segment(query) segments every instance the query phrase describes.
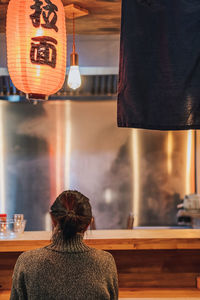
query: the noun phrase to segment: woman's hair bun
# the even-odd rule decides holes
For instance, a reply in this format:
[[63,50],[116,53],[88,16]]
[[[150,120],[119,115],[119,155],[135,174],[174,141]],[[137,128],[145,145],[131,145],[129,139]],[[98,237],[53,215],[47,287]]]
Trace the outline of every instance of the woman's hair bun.
[[72,217],[76,216],[76,214],[74,210],[70,210],[67,212],[67,216],[74,216]]
[[89,199],[78,191],[67,190],[69,191],[65,191],[58,196],[55,201],[51,207],[51,212],[53,216],[57,219],[60,228],[64,238],[66,240],[73,237],[78,233],[84,233],[91,221],[92,217],[91,204],[90,206]]

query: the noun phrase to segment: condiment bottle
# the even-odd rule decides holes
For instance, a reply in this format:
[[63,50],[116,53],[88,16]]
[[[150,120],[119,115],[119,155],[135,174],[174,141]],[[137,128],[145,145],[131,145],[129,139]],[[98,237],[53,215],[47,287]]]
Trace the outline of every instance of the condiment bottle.
[[0,222],[3,221],[1,222],[6,222],[7,216],[7,214],[0,214]]

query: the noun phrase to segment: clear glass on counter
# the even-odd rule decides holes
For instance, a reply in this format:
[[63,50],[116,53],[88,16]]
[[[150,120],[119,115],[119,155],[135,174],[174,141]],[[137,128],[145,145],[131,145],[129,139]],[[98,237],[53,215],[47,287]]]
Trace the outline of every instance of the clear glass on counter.
[[14,214],[14,218],[13,216],[14,222],[14,232],[19,233],[23,233],[26,225],[26,220],[24,220],[24,215],[22,214]]
[[26,225],[26,220],[24,220],[24,215],[22,214],[15,214],[13,218],[13,219],[2,220],[1,218],[0,223],[0,239],[11,239],[17,237],[18,235],[23,233]]
[[14,231],[14,221],[12,220],[9,220],[5,221],[0,221],[0,239],[7,239],[14,238],[16,237],[16,233]]

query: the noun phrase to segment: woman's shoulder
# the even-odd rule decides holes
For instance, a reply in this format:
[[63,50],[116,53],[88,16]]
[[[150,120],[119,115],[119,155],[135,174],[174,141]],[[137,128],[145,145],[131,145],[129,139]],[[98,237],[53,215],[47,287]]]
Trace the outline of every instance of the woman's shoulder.
[[109,259],[113,258],[112,254],[107,251],[94,248],[92,248],[95,254],[100,255],[98,256],[104,257]]
[[90,255],[92,256],[97,260],[101,262],[102,261],[106,262],[107,264],[107,262],[115,264],[114,258],[113,258],[112,254],[107,251],[102,250],[98,249],[92,248],[92,252],[91,250]]
[[45,255],[45,248],[36,248],[38,249],[31,250],[21,253],[17,260],[17,264],[20,264],[21,266],[25,265],[29,265],[33,263],[33,264],[40,261],[44,259]]
[[25,258],[26,256],[26,258],[30,256],[31,257],[34,255],[39,255],[45,251],[45,247],[41,247],[43,248],[38,248],[31,250],[26,251],[19,255],[21,256],[18,256],[22,258],[21,259]]
[[[54,261],[56,255],[44,247],[45,248],[40,248],[24,252],[18,257],[16,265],[20,265],[22,269],[23,268],[31,268],[31,264],[35,268],[36,266],[40,267],[44,264],[49,261],[50,258],[50,261],[53,255]],[[90,261],[90,263],[95,263],[103,266],[104,265],[106,266],[107,264],[111,265],[115,265],[115,262],[113,257],[112,254],[106,251],[94,248],[90,248],[89,251],[87,251],[80,253],[81,257],[83,255],[86,260]]]
[[117,275],[116,265],[115,261],[111,253],[108,252],[103,250],[95,249],[93,247],[93,251],[88,252],[88,255],[85,261],[86,261],[88,265],[89,265],[91,270],[95,270],[95,272],[99,272],[105,276],[115,276],[116,273]]

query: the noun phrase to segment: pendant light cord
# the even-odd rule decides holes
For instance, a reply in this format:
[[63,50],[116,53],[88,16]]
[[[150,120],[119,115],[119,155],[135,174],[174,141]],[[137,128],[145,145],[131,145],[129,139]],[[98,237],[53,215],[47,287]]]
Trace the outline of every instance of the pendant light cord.
[[73,52],[75,55],[75,17],[73,12]]

